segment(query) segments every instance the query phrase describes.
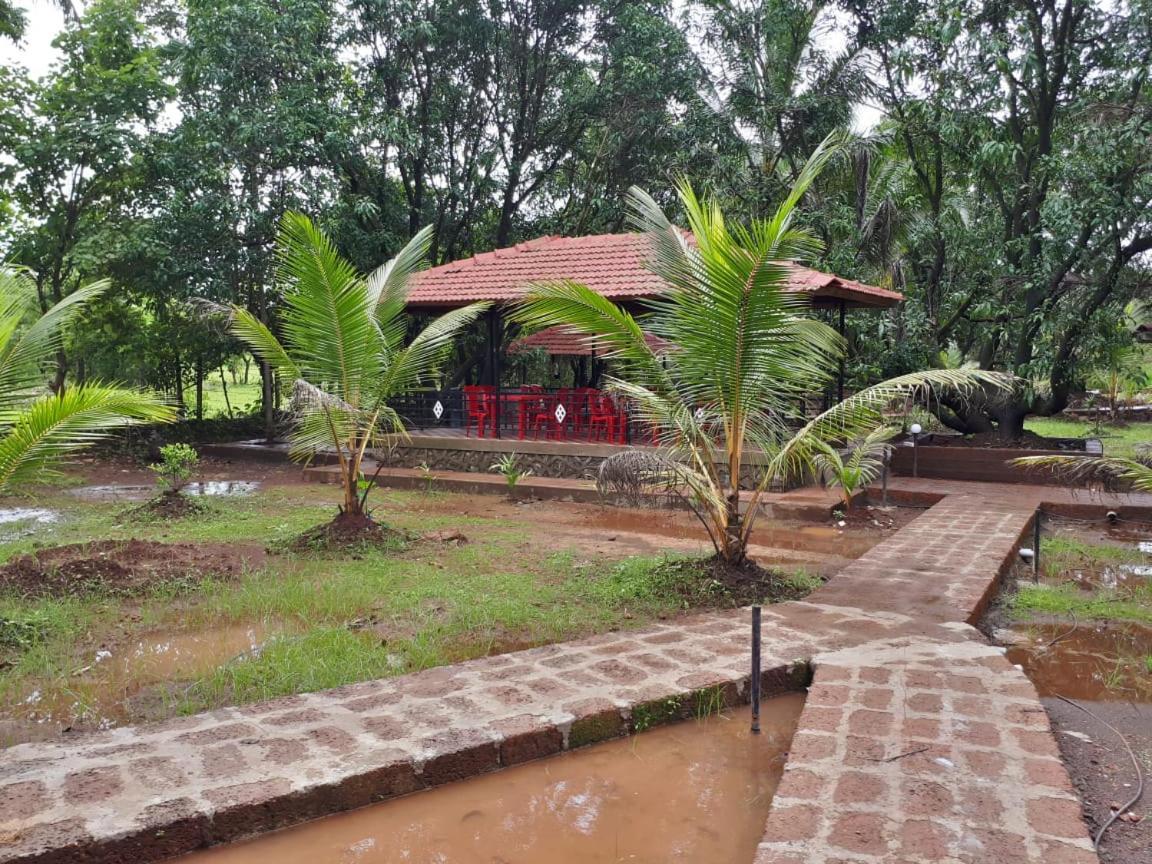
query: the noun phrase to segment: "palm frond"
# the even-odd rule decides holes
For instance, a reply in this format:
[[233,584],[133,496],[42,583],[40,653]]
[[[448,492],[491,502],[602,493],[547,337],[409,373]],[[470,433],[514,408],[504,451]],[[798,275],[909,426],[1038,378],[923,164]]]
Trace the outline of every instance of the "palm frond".
[[41,477],[50,472],[51,463],[110,435],[118,428],[141,423],[166,423],[176,419],[175,409],[156,396],[143,392],[97,384],[69,388],[58,394],[47,394],[33,401],[18,415],[13,426],[0,440],[0,489],[9,489],[15,483]]
[[260,359],[268,363],[284,377],[290,380],[302,379],[302,372],[292,357],[267,326],[247,310],[233,305],[230,332],[239,339],[247,344],[251,351]]
[[374,313],[387,345],[392,346],[399,345],[404,335],[404,317],[410,277],[424,267],[434,233],[433,226],[429,225],[417,232],[400,251],[397,255],[371,273],[367,280],[368,302]]
[[379,345],[374,314],[364,282],[351,264],[339,254],[331,240],[306,217],[298,213],[285,213],[277,243],[278,278],[284,288],[284,306],[281,318],[282,341],[305,379],[324,382],[346,399],[355,401],[378,370]]
[[971,369],[940,369],[908,374],[890,379],[862,390],[815,417],[795,433],[769,461],[770,475],[782,479],[798,475],[810,461],[820,442],[845,442],[868,434],[878,426],[883,426],[883,411],[897,401],[929,400],[939,393],[952,393],[963,397],[977,390],[1004,391],[1011,389],[1015,379],[1010,375]]
[[1042,455],[1023,457],[1011,460],[1008,464],[1039,472],[1047,472],[1072,485],[1092,487],[1113,491],[1127,489],[1134,491],[1152,493],[1152,463],[1135,458],[1069,455]]
[[374,390],[376,403],[412,389],[434,373],[445,351],[462,331],[480,317],[489,307],[489,303],[475,303],[443,314],[429,324],[405,347],[393,353]]
[[105,279],[81,287],[24,327],[27,317],[38,312],[35,303],[35,285],[20,271],[0,272],[0,410],[9,410],[44,388],[43,368],[60,346],[67,328],[91,301],[107,290],[110,283]]

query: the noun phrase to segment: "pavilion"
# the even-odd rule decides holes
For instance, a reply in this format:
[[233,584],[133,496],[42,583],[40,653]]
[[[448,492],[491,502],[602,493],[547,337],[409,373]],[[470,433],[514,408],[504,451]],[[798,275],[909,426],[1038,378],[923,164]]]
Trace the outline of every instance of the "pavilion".
[[[414,313],[437,313],[483,300],[494,305],[487,316],[488,332],[485,382],[495,393],[493,436],[500,436],[502,427],[517,425],[507,422],[501,407],[500,366],[505,347],[504,309],[522,298],[532,283],[561,279],[579,282],[633,311],[641,311],[644,301],[660,297],[667,289],[666,284],[646,267],[648,240],[642,233],[624,233],[573,237],[548,236],[434,267],[417,274],[411,282],[407,307]],[[793,264],[788,290],[807,295],[813,309],[832,313],[842,334],[847,309],[885,309],[902,302],[903,294]],[[595,348],[581,348],[572,334],[554,328],[525,338],[518,347],[540,347],[554,354],[580,354]],[[447,414],[439,400],[436,422]],[[843,393],[843,367],[838,388]]]

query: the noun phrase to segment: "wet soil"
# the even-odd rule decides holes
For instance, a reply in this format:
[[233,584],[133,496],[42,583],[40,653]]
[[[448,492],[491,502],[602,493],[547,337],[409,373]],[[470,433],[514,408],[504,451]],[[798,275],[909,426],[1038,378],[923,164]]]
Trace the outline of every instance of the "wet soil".
[[[1007,658],[1023,667],[1043,699],[1066,766],[1081,800],[1085,820],[1092,834],[1136,792],[1137,776],[1124,742],[1103,723],[1063,699],[1070,699],[1119,730],[1141,763],[1147,788],[1152,782],[1152,666],[1152,626],[1123,621],[1079,621],[1069,616],[1054,616],[1028,623],[1011,622],[1001,603],[987,624],[999,641],[1009,643]],[[1102,564],[1099,557],[1078,555],[1055,574],[1045,566],[1045,585],[1071,583],[1086,591],[1106,590],[1100,596],[1139,597],[1147,579],[1140,576],[1137,565],[1114,563]],[[1098,850],[1102,864],[1152,864],[1152,791],[1146,789],[1144,796],[1109,827]],[[1046,535],[1064,536],[1088,543],[1130,550],[1129,561],[1152,559],[1152,527],[1129,523],[1112,525],[1054,518],[1045,522]],[[1017,565],[1013,575],[1020,579],[1031,579],[1030,568]]]
[[[301,485],[305,483],[302,468],[297,465],[281,463],[263,463],[246,460],[231,460],[205,456],[200,459],[196,473],[196,483],[202,484],[207,494],[244,494],[256,487],[245,488],[248,483],[263,486]],[[81,478],[88,487],[134,487],[148,497],[156,493],[156,476],[144,462],[126,457],[107,457],[83,456],[68,462],[64,469],[71,477]],[[72,492],[83,498],[87,496],[78,488]]]
[[166,492],[138,507],[132,509],[125,514],[128,519],[149,521],[182,519],[201,515],[207,510],[201,502],[177,492]]
[[[537,548],[541,542],[558,549],[573,548],[589,560],[616,560],[632,555],[706,555],[714,551],[702,526],[691,513],[681,510],[623,508],[553,500],[514,503],[495,496],[453,493],[449,495],[433,494],[409,501],[410,511],[438,516],[513,520],[527,536],[523,546]],[[917,516],[918,510],[902,508],[891,511],[891,524],[884,520],[879,527],[870,520],[841,527],[834,522],[818,523],[761,515],[751,536],[750,557],[764,568],[803,569],[827,579]],[[451,526],[443,530],[448,533],[458,530]],[[462,528],[465,534],[476,529]]]
[[125,596],[143,593],[165,583],[199,582],[208,577],[233,578],[264,565],[266,557],[263,547],[243,544],[164,543],[132,539],[124,541],[99,541],[46,548],[15,558],[0,568],[0,591],[11,591],[29,597],[62,596],[86,593],[100,593]]
[[180,859],[182,864],[398,864],[402,862],[451,862],[455,864],[605,864],[624,861],[649,864],[752,861],[804,699],[799,693],[762,702],[762,735],[749,733],[749,708],[701,721],[689,721],[479,777]]
[[1070,442],[1064,439],[1054,439],[1043,437],[1026,429],[1019,437],[1004,438],[995,433],[983,433],[964,436],[947,434],[933,435],[928,442],[924,442],[921,446],[950,447],[997,448],[1083,451],[1083,442]]
[[268,640],[292,629],[281,623],[244,622],[181,632],[151,632],[122,641],[109,640],[80,656],[64,687],[56,680],[30,684],[29,689],[14,697],[12,706],[0,712],[0,746],[78,734],[109,728],[123,723],[162,719],[171,715],[170,703],[179,698],[182,684],[223,665],[257,654]]
[[[1136,774],[1127,751],[1114,733],[1097,720],[1059,699],[1048,698],[1044,700],[1065,763],[1081,800],[1084,817],[1093,835],[1111,814],[1136,793]],[[1114,821],[1103,837],[1098,851],[1102,864],[1152,864],[1152,705],[1112,701],[1085,703],[1085,707],[1114,727],[1123,735],[1141,763],[1145,778],[1145,795],[1129,810],[1133,815]]]
[[309,529],[290,541],[286,547],[293,552],[356,553],[372,547],[394,549],[401,547],[408,539],[406,534],[376,521],[367,515],[353,515],[341,513],[332,520]]
[[801,599],[811,592],[811,588],[794,584],[782,578],[780,573],[748,559],[742,565],[732,565],[715,556],[710,558],[669,561],[658,568],[654,578],[667,586],[668,593],[680,597],[687,608],[737,608],[754,604],[767,604]]

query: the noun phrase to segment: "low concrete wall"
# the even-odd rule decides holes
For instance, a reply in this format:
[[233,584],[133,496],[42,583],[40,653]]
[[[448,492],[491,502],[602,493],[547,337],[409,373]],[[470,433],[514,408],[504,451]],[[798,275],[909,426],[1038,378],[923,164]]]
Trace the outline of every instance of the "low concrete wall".
[[918,446],[916,472],[914,476],[914,452],[911,446],[894,447],[891,469],[894,475],[928,478],[1003,483],[1023,483],[1035,485],[1066,485],[1053,476],[1044,472],[1027,470],[1007,464],[1009,460],[1026,456],[1049,455],[1070,455],[1070,451],[1014,448],[994,448],[951,446],[936,446],[929,443]]

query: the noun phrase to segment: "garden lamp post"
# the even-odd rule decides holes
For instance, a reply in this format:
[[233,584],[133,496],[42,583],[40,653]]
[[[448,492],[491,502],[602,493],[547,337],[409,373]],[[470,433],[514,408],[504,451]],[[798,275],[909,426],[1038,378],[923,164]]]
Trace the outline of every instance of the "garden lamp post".
[[922,431],[922,426],[918,423],[913,423],[910,427],[910,431],[913,441],[913,478],[918,477],[918,443],[919,437]]

